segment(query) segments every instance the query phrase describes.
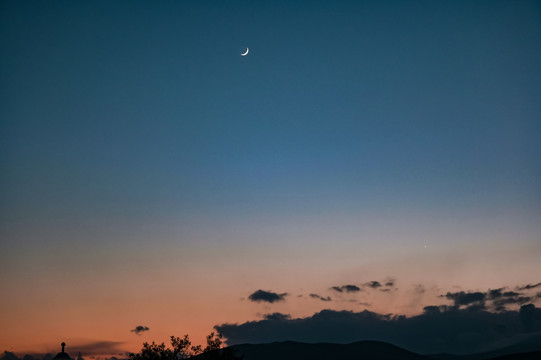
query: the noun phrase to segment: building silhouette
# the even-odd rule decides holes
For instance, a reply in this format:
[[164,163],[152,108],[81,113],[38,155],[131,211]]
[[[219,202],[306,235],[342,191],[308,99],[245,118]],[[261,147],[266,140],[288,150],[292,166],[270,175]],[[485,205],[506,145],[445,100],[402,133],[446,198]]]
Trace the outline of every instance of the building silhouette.
[[67,345],[63,342],[61,343],[62,349],[62,351],[57,354],[53,359],[54,360],[71,360],[71,357],[64,351],[65,349],[65,345]]

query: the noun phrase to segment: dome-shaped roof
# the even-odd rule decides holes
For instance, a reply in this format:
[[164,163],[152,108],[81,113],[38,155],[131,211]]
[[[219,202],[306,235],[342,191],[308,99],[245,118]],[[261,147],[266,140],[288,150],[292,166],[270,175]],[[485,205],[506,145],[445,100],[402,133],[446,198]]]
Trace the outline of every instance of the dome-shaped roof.
[[65,345],[65,344],[63,341],[61,345],[62,347],[62,351],[57,354],[53,359],[54,360],[59,359],[71,359],[71,357],[64,351]]

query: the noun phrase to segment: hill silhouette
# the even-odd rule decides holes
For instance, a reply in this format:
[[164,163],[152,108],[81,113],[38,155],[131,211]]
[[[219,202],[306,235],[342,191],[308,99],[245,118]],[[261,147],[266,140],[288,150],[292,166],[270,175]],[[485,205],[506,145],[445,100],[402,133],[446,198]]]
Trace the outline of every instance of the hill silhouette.
[[518,359],[521,355],[520,359],[529,359],[526,354],[530,354],[532,356],[537,355],[536,359],[541,359],[541,333],[539,334],[533,334],[516,342],[511,345],[503,346],[497,349],[485,352],[464,355],[448,354],[431,354],[428,356],[441,360],[477,360],[508,359]]
[[489,359],[492,360],[537,360],[541,359],[541,351],[537,351],[533,352],[514,354],[510,354]]
[[264,344],[244,344],[231,346],[232,349],[245,360],[274,360],[278,359],[285,360],[311,359],[316,360],[335,360],[363,359],[386,360],[426,360],[430,358],[406,350],[387,343],[376,341],[362,341],[349,344],[321,343],[314,343],[316,344],[289,341]]
[[[532,344],[538,336],[534,336],[524,342],[527,346],[522,347],[517,345],[509,346],[490,352],[464,355],[440,354],[421,355],[388,343],[377,341],[361,341],[348,344],[326,343],[308,343],[289,341],[258,344],[241,344],[219,349],[215,348],[194,356],[190,355],[182,358],[198,360],[233,360],[237,359],[248,360],[388,360],[517,360],[541,360],[541,344]],[[42,358],[27,355],[21,358],[11,352],[0,353],[0,360],[52,360],[52,355],[48,354]],[[169,354],[163,358],[154,356],[147,352],[141,352],[139,360],[170,360],[174,358],[179,359]],[[536,349],[528,351],[528,346]]]
[[244,360],[340,360],[443,360],[451,359],[456,360],[524,360],[541,359],[541,351],[537,351],[509,353],[510,348],[502,348],[502,350],[488,353],[467,355],[452,355],[448,354],[432,355],[421,355],[388,343],[377,341],[361,341],[348,344],[324,343],[308,343],[288,341],[262,344],[242,344],[229,347]]

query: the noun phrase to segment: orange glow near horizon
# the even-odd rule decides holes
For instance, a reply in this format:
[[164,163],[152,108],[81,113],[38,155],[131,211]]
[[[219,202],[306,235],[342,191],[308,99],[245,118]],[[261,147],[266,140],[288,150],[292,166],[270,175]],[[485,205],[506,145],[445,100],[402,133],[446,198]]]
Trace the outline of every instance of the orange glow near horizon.
[[[83,278],[61,271],[49,276],[46,283],[41,278],[28,276],[15,282],[5,278],[11,293],[25,293],[23,297],[2,298],[3,318],[0,333],[0,348],[20,354],[56,352],[61,341],[66,341],[71,357],[76,355],[77,348],[104,341],[112,341],[117,352],[93,350],[82,356],[118,356],[123,351],[137,352],[145,342],[169,343],[169,337],[189,334],[194,344],[203,344],[215,324],[238,323],[261,319],[262,314],[278,312],[289,314],[293,317],[306,317],[324,309],[359,311],[366,310],[384,314],[390,313],[411,316],[419,314],[424,306],[449,302],[439,296],[458,289],[487,291],[487,286],[493,288],[515,286],[514,279],[519,278],[535,283],[536,257],[508,248],[504,259],[519,258],[521,263],[511,269],[499,267],[497,254],[485,251],[486,262],[478,256],[474,263],[461,253],[454,258],[447,252],[440,254],[435,248],[424,249],[422,245],[408,256],[402,252],[399,260],[389,255],[376,262],[368,257],[362,262],[344,251],[341,262],[323,264],[311,259],[296,257],[291,253],[288,257],[275,256],[272,252],[256,266],[257,261],[230,260],[233,265],[209,267],[205,262],[197,264],[187,261],[178,266],[173,262],[165,261],[157,265],[93,277],[83,269],[76,270]],[[331,291],[330,287],[348,284],[360,285],[373,280],[384,282],[391,278],[395,279],[396,285],[388,293],[367,289],[355,294],[341,294]],[[250,302],[246,297],[257,289],[270,290],[288,294],[286,301],[271,304]],[[308,297],[310,293],[333,297],[331,303]],[[137,335],[129,331],[139,325],[148,326],[150,330]],[[277,262],[281,261],[277,269],[263,264]],[[191,268],[190,276],[184,276],[183,266]],[[175,254],[163,254],[167,258],[175,258]],[[419,284],[424,288],[423,293],[416,290]],[[51,284],[60,284],[51,291]],[[423,251],[431,251],[429,257]]]

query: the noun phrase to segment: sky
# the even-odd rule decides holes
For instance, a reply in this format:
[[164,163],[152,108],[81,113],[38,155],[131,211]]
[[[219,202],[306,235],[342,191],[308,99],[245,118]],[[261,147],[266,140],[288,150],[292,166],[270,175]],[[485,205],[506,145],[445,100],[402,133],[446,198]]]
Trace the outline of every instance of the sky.
[[[476,310],[486,317],[536,313],[541,302],[541,200],[541,2],[532,1],[95,1],[2,1],[0,5],[0,349],[19,354],[57,352],[64,340],[71,355],[102,356],[138,350],[144,341],[161,341],[188,333],[197,344],[216,328],[232,342],[251,340],[241,334],[244,325],[272,321],[309,321],[319,314],[376,314],[382,322],[389,313],[413,319],[438,312]],[[268,330],[252,341],[264,342],[276,338]],[[541,332],[541,320],[528,330]],[[303,340],[322,340],[316,335]]]

